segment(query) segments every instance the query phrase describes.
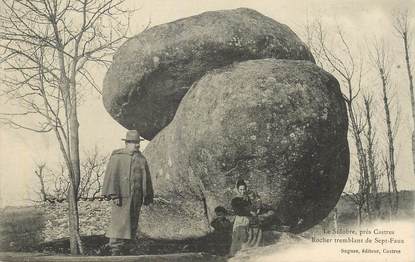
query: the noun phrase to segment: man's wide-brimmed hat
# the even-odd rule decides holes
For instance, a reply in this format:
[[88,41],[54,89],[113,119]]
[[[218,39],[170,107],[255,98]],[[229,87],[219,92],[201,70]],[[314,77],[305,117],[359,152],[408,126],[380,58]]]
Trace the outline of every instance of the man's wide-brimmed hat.
[[140,135],[138,131],[136,130],[128,130],[126,134],[126,138],[121,140],[128,142],[138,142],[144,140],[140,138]]

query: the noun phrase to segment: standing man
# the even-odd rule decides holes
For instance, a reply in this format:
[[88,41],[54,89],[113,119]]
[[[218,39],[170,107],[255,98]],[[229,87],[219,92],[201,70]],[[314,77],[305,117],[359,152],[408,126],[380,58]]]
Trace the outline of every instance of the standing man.
[[130,130],[126,133],[125,144],[125,148],[114,150],[111,155],[105,174],[102,191],[102,195],[112,200],[111,223],[106,234],[109,239],[109,243],[112,255],[124,255],[129,253],[131,244],[135,244],[135,239],[137,231],[139,215],[142,204],[147,205],[153,203],[153,190],[150,173],[146,159],[139,151],[140,145],[140,134],[135,130]]

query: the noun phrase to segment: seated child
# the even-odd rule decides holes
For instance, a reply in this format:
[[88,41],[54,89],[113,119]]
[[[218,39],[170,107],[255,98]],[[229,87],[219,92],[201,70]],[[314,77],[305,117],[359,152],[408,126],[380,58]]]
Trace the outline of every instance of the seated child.
[[211,236],[213,240],[214,246],[212,246],[214,252],[221,255],[225,255],[229,252],[229,248],[231,243],[232,229],[233,225],[226,217],[227,212],[225,208],[221,206],[215,207],[216,218],[212,221],[210,225],[215,229]]
[[216,218],[211,222],[211,226],[214,228],[216,233],[227,233],[231,232],[232,228],[232,224],[226,217],[226,213],[227,213],[225,208],[221,206],[219,206],[215,208],[215,210]]

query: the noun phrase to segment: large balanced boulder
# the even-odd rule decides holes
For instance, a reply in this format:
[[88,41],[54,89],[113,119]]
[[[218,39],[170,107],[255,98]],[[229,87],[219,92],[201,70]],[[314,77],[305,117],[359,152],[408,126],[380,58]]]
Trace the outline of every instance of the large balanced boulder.
[[104,106],[113,118],[126,128],[139,130],[143,137],[150,140],[173,119],[174,115],[181,100],[192,84],[203,76],[207,71],[229,65],[235,62],[263,58],[271,58],[314,61],[310,52],[293,31],[288,27],[251,9],[241,8],[235,10],[213,11],[153,27],[128,40],[118,51],[114,57],[113,62],[104,79],[103,94]]
[[349,168],[349,155],[347,139],[347,113],[338,82],[334,77],[311,62],[288,60],[263,59],[242,62],[207,73],[192,87],[183,99],[172,122],[157,135],[146,147],[144,154],[148,160],[156,193],[177,211],[175,216],[159,215],[166,207],[153,207],[152,214],[143,218],[143,223],[147,224],[157,217],[157,225],[162,235],[185,237],[187,233],[197,235],[206,233],[208,229],[208,219],[212,218],[214,208],[219,205],[229,207],[237,178],[242,178],[248,181],[250,189],[258,193],[264,203],[277,211],[278,219],[290,226],[292,232],[300,232],[320,222],[337,203],[347,179]]

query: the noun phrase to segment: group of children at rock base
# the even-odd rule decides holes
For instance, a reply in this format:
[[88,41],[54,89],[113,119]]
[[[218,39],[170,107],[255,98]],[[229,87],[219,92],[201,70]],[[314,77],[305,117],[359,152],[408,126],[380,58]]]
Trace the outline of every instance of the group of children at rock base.
[[237,181],[236,186],[237,196],[232,199],[231,202],[232,212],[234,216],[233,223],[227,218],[228,211],[224,207],[220,206],[215,208],[215,212],[216,216],[210,224],[214,229],[213,236],[220,241],[216,242],[221,246],[218,249],[219,253],[227,254],[231,257],[235,255],[237,252],[246,248],[250,248],[264,245],[263,244],[263,231],[266,230],[275,225],[275,212],[271,209],[264,206],[258,196],[253,192],[248,190],[247,183],[241,179]]

